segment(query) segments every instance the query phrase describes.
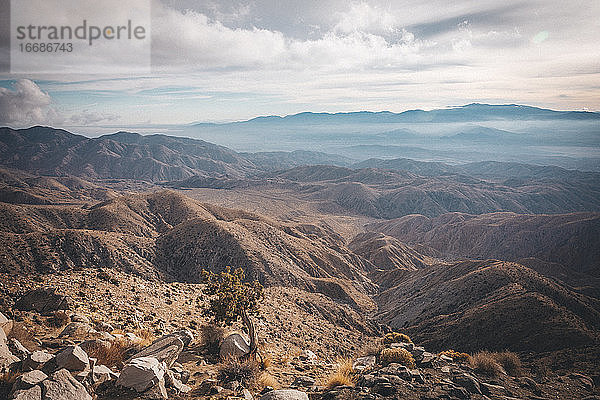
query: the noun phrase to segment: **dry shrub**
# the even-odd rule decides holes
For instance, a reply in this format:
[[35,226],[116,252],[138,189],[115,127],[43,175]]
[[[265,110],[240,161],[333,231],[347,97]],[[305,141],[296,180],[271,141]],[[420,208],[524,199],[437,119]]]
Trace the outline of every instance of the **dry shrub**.
[[263,388],[268,387],[273,387],[271,388],[276,389],[280,388],[280,385],[276,379],[276,378],[267,372],[263,372],[259,377],[257,382],[258,388],[262,390]]
[[223,327],[215,324],[208,324],[200,327],[201,345],[206,349],[209,354],[214,355],[218,355],[221,343],[225,337],[226,331]]
[[268,354],[264,353],[261,353],[260,362],[260,366],[261,370],[265,370],[270,367],[271,367],[273,362],[272,357]]
[[402,333],[396,332],[389,332],[391,333],[387,333],[384,337],[384,344],[388,345],[394,343],[412,343],[412,341],[408,335]]
[[443,355],[450,357],[456,362],[470,362],[471,358],[470,354],[455,351],[455,350],[450,349],[450,350],[443,351],[439,353],[440,356]]
[[485,375],[492,376],[496,376],[501,375],[504,371],[501,365],[496,361],[495,354],[487,351],[482,351],[472,355],[470,363],[472,368],[478,373]]
[[394,348],[396,349],[389,348],[385,348],[380,352],[379,357],[379,362],[384,365],[388,365],[391,363],[397,363],[405,366],[411,369],[415,369],[415,361],[411,353],[405,349],[401,348]]
[[106,346],[100,343],[94,343],[85,351],[89,356],[97,359],[97,364],[105,365],[109,367],[120,367],[127,357],[128,351],[133,347],[132,343],[124,339],[116,339],[110,343],[110,346]]
[[493,353],[496,362],[502,366],[506,373],[512,376],[518,376],[522,375],[523,371],[521,362],[517,354],[509,351],[503,351],[505,352]]
[[156,338],[151,330],[146,328],[147,329],[139,329],[134,332],[136,336],[137,336],[142,340],[139,342],[135,344],[143,348],[148,346],[153,343]]
[[339,360],[339,365],[336,371],[328,377],[325,386],[329,389],[339,386],[354,386],[353,366],[353,362],[350,358]]
[[256,360],[252,358],[241,359],[236,357],[229,356],[217,366],[217,379],[221,382],[227,383],[234,381],[240,382],[243,386],[248,387],[255,386],[259,373],[259,366]]
[[360,351],[360,355],[358,356],[369,356],[373,355],[377,356],[385,347],[383,343],[383,340],[379,340],[375,341],[368,344]]

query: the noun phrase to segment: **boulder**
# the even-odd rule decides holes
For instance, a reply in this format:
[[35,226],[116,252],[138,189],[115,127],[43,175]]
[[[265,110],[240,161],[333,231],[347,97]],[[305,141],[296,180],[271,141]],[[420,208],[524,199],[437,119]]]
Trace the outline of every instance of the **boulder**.
[[169,369],[181,353],[185,345],[179,336],[175,335],[166,335],[156,340],[150,345],[146,347],[139,352],[135,354],[126,361],[127,362],[137,358],[152,357],[156,359],[160,362],[164,362]]
[[13,326],[13,321],[9,319],[0,312],[0,329],[3,330],[3,331],[5,335],[9,335],[11,333]]
[[31,352],[26,348],[15,338],[12,338],[8,340],[8,347],[12,354],[16,356],[21,360],[25,359],[25,358],[31,354]]
[[79,345],[80,348],[87,353],[92,352],[99,350],[109,350],[111,346],[111,342],[106,340],[98,339],[91,339],[93,340],[88,340],[81,343]]
[[41,383],[44,395],[43,400],[93,400],[83,385],[74,378],[68,370],[64,369],[60,369]]
[[70,371],[82,371],[89,367],[90,360],[88,356],[84,350],[80,346],[74,345],[76,346],[69,346],[63,350],[56,354],[55,359],[58,368],[64,368]]
[[19,376],[15,381],[13,388],[14,391],[22,390],[26,390],[31,388],[37,385],[49,377],[43,372],[39,370],[32,370],[34,371],[27,372]]
[[92,333],[96,333],[96,331],[88,324],[80,322],[71,322],[63,329],[59,335],[60,338],[68,337],[69,338],[84,338],[88,336]]
[[476,394],[482,394],[480,385],[478,381],[472,376],[466,373],[464,373],[453,377],[452,381],[458,386],[465,388],[468,392]]
[[165,362],[159,362],[155,357],[139,357],[128,362],[123,369],[116,383],[117,385],[133,389],[139,392],[143,392],[162,381],[163,383],[166,370]]
[[35,351],[29,355],[24,359],[22,363],[22,367],[23,371],[28,371],[32,370],[41,369],[45,364],[53,359],[54,355],[42,350],[43,351]]
[[300,391],[292,389],[281,389],[279,390],[274,390],[266,393],[261,396],[260,400],[309,400],[307,393]]
[[219,354],[222,359],[229,357],[241,357],[249,353],[250,347],[248,343],[241,335],[237,333],[233,333],[224,339],[221,345]]
[[66,296],[57,294],[54,288],[41,288],[39,289],[32,290],[26,293],[15,303],[14,307],[19,310],[28,311],[36,311],[43,314],[50,313],[59,310],[66,310],[71,308],[71,300]]
[[168,394],[166,390],[164,378],[155,385],[150,388],[144,393],[143,398],[150,400],[168,400]]
[[103,383],[104,382],[115,379],[118,379],[119,374],[115,373],[106,366],[104,365],[95,365],[92,369],[92,382],[95,384]]
[[10,400],[42,400],[42,390],[40,386],[34,386],[28,389],[18,390],[13,393]]

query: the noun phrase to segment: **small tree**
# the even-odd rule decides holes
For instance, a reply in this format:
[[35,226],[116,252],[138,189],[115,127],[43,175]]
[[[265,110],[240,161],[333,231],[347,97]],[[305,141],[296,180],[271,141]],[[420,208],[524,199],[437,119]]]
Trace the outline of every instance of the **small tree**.
[[231,272],[231,268],[227,267],[225,272],[215,273],[205,270],[202,271],[203,282],[207,284],[206,293],[212,297],[205,312],[209,316],[213,318],[216,323],[230,326],[241,318],[247,330],[250,340],[250,349],[249,356],[254,356],[257,352],[257,334],[253,323],[250,316],[258,313],[258,304],[263,296],[263,286],[257,281],[245,282],[245,274],[242,268],[238,268]]

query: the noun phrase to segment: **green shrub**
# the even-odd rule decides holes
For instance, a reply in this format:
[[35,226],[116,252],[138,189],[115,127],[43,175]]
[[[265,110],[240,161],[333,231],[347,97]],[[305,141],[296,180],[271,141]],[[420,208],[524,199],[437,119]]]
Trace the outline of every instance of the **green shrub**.
[[391,363],[397,363],[405,366],[412,369],[415,368],[415,361],[411,353],[405,349],[401,348],[396,348],[394,349],[390,348],[386,348],[381,351],[379,355],[379,362],[383,365],[388,365]]

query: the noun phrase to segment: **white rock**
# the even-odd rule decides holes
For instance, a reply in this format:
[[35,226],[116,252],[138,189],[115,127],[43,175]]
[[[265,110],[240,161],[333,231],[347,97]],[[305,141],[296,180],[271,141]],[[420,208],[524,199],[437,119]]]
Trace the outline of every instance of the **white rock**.
[[61,351],[56,355],[55,360],[58,367],[67,369],[70,371],[82,371],[89,367],[89,358],[86,352],[79,346],[75,345],[76,346],[70,346]]
[[368,355],[370,356],[366,356],[357,358],[353,364],[353,369],[358,370],[363,370],[367,368],[373,367],[376,363],[376,356],[374,355]]
[[123,369],[116,383],[116,385],[134,389],[139,392],[142,392],[163,381],[166,370],[166,364],[159,362],[155,357],[139,357],[128,362]]
[[32,370],[39,369],[47,362],[53,359],[54,355],[42,350],[43,351],[35,351],[24,359],[22,364],[22,368],[24,371],[28,371]]
[[27,372],[19,376],[15,381],[13,388],[14,391],[21,390],[26,390],[31,388],[37,385],[49,377],[43,372],[39,370],[32,370],[34,371]]
[[308,395],[304,392],[296,390],[290,389],[281,389],[279,390],[275,390],[268,392],[260,397],[260,400],[309,400]]

